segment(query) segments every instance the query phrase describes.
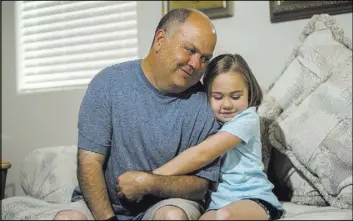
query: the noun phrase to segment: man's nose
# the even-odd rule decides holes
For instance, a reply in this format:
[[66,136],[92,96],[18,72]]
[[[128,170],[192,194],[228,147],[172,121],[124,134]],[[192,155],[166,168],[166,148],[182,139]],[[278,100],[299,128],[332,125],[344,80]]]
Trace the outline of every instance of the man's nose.
[[193,54],[190,58],[190,60],[188,64],[195,70],[200,68],[201,66],[201,56],[197,53]]

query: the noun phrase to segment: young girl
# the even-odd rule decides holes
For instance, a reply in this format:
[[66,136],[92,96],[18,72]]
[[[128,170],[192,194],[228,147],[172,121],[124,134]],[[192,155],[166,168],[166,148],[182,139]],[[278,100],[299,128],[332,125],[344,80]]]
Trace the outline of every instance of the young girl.
[[153,171],[154,174],[167,175],[179,175],[186,174],[199,169],[221,156],[221,166],[218,186],[216,191],[211,193],[211,202],[205,214],[201,216],[200,220],[223,220],[246,219],[253,220],[257,219],[270,220],[281,218],[284,211],[280,203],[272,191],[274,185],[269,182],[266,175],[263,171],[260,131],[260,121],[256,111],[262,100],[262,92],[260,87],[245,60],[240,55],[224,54],[213,59],[208,66],[204,78],[204,85],[208,92],[210,103],[217,119],[223,125],[219,132],[211,136],[197,146],[191,147],[161,167]]

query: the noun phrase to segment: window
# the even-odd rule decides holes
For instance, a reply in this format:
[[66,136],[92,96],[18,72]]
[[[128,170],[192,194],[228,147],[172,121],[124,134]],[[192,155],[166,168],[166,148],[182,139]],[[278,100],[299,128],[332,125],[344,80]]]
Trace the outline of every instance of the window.
[[87,85],[95,74],[107,66],[138,58],[137,37],[137,10],[136,1],[21,1],[16,3],[17,45],[18,88],[20,92],[26,92],[67,88]]

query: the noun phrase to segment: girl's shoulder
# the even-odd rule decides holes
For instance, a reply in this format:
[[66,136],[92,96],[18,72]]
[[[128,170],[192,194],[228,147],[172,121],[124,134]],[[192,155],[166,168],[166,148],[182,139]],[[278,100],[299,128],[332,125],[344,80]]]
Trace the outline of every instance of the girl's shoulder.
[[251,107],[244,110],[240,113],[235,116],[232,120],[228,122],[223,125],[220,131],[223,131],[228,132],[238,137],[246,143],[247,143],[253,138],[258,136],[260,127],[260,123],[258,113],[257,115],[256,110],[255,106],[254,108]]
[[244,120],[242,119],[255,120],[259,120],[259,116],[256,110],[256,107],[248,107],[248,108],[244,110],[235,116],[231,121],[235,121],[240,119]]
[[232,118],[233,119],[225,123],[222,127],[236,127],[240,126],[242,127],[244,126],[249,127],[253,126],[258,127],[259,123],[260,125],[260,120],[259,116],[256,111],[256,107],[249,107],[238,114]]

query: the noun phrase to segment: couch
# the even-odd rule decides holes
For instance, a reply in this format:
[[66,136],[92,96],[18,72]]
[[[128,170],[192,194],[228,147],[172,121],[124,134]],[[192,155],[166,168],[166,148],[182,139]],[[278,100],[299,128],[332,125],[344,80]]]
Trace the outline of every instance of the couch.
[[[324,14],[313,16],[300,34],[298,42],[279,75],[265,93],[264,100],[258,111],[261,118],[261,130],[263,146],[263,160],[266,172],[270,180],[274,185],[274,191],[286,210],[285,216],[280,220],[352,220],[352,45],[351,40],[345,37],[342,29],[331,16]],[[51,220],[60,210],[80,208],[70,201],[73,189],[78,183],[76,175],[76,157],[77,147],[61,147],[40,148],[31,152],[24,160],[21,172],[21,184],[26,196],[15,196],[2,200],[2,220],[13,219],[42,219]]]

